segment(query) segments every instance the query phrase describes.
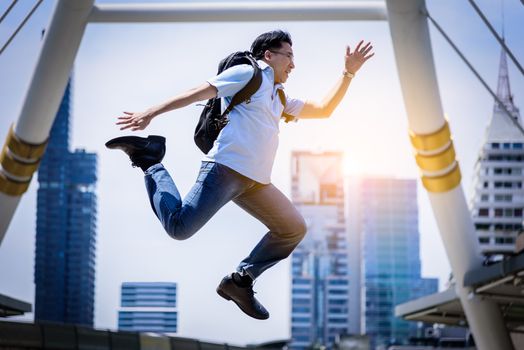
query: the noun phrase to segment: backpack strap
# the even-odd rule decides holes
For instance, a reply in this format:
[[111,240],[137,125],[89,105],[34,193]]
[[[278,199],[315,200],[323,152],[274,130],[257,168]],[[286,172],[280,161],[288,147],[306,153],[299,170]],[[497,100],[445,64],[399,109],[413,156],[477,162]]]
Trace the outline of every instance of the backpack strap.
[[[283,89],[277,89],[277,92],[279,96],[281,102],[285,109],[287,102],[287,100],[284,92]],[[296,120],[295,116],[283,112],[282,114],[282,118],[284,118],[286,123]]]
[[259,89],[262,82],[262,73],[260,68],[255,60],[250,53],[246,55],[246,57],[251,65],[254,69],[253,75],[249,82],[238,92],[233,97],[230,104],[227,107],[221,116],[223,117],[227,116],[235,106],[245,101],[248,102],[253,94]]

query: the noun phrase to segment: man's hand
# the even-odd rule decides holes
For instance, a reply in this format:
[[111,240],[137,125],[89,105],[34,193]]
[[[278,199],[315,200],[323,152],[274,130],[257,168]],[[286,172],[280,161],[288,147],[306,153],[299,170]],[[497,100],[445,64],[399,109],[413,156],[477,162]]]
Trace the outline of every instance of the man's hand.
[[339,78],[336,85],[324,99],[321,103],[317,103],[307,100],[298,117],[302,119],[313,119],[326,118],[330,116],[341,101],[345,94],[350,84],[352,75],[356,73],[366,61],[374,55],[374,53],[370,53],[373,48],[369,42],[364,46],[362,48],[363,41],[360,41],[354,51],[352,53],[349,46],[346,47],[345,62],[345,71],[351,74],[345,74]]
[[365,46],[361,47],[363,43],[362,39],[352,53],[349,46],[346,47],[345,64],[345,70],[351,74],[355,74],[368,59],[372,57],[375,53],[370,53],[373,47],[369,41]]
[[118,121],[115,125],[123,125],[119,130],[131,129],[131,131],[144,130],[150,123],[154,116],[151,112],[144,112],[138,113],[128,112],[124,112],[126,115],[118,117]]

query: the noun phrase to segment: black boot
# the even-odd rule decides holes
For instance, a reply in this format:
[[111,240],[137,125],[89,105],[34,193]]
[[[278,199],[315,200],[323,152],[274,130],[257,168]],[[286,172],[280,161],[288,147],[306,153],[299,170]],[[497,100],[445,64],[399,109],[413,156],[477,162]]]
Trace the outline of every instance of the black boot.
[[225,299],[228,300],[233,300],[241,310],[248,315],[256,319],[269,319],[269,313],[259,301],[255,298],[251,283],[246,286],[243,286],[235,281],[234,279],[236,272],[223,278],[220,284],[217,288],[217,293]]
[[127,136],[115,138],[107,142],[105,146],[110,149],[119,149],[125,152],[130,158],[133,166],[139,166],[144,172],[151,166],[161,162],[165,154],[166,147],[165,146],[165,137],[155,135],[151,135],[145,138],[134,136]]

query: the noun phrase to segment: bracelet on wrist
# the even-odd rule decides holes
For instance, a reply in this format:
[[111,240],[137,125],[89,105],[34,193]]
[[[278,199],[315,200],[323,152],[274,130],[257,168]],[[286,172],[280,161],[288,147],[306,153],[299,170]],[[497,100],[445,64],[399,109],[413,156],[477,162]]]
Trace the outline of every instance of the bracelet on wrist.
[[344,77],[353,78],[355,77],[355,74],[350,72],[346,70],[344,70],[342,74],[343,74]]

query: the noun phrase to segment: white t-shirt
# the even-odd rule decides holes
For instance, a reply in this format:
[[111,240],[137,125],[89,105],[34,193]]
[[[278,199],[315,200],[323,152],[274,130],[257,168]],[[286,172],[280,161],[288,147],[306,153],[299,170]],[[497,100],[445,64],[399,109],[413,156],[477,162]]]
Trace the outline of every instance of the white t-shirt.
[[[251,98],[249,104],[244,102],[234,107],[229,116],[229,122],[221,131],[212,148],[204,158],[204,160],[220,163],[257,182],[267,184],[271,182],[271,173],[278,145],[279,123],[284,108],[279,97],[277,89],[284,89],[281,84],[274,84],[274,76],[273,69],[263,61],[257,61],[262,71],[262,82],[260,88]],[[247,84],[253,75],[254,68],[249,65],[238,65],[228,69],[207,81],[218,89],[217,97],[222,98],[222,110],[229,104],[233,96]],[[304,101],[297,99],[289,98],[286,94],[287,103],[284,112],[297,117],[304,105]]]

